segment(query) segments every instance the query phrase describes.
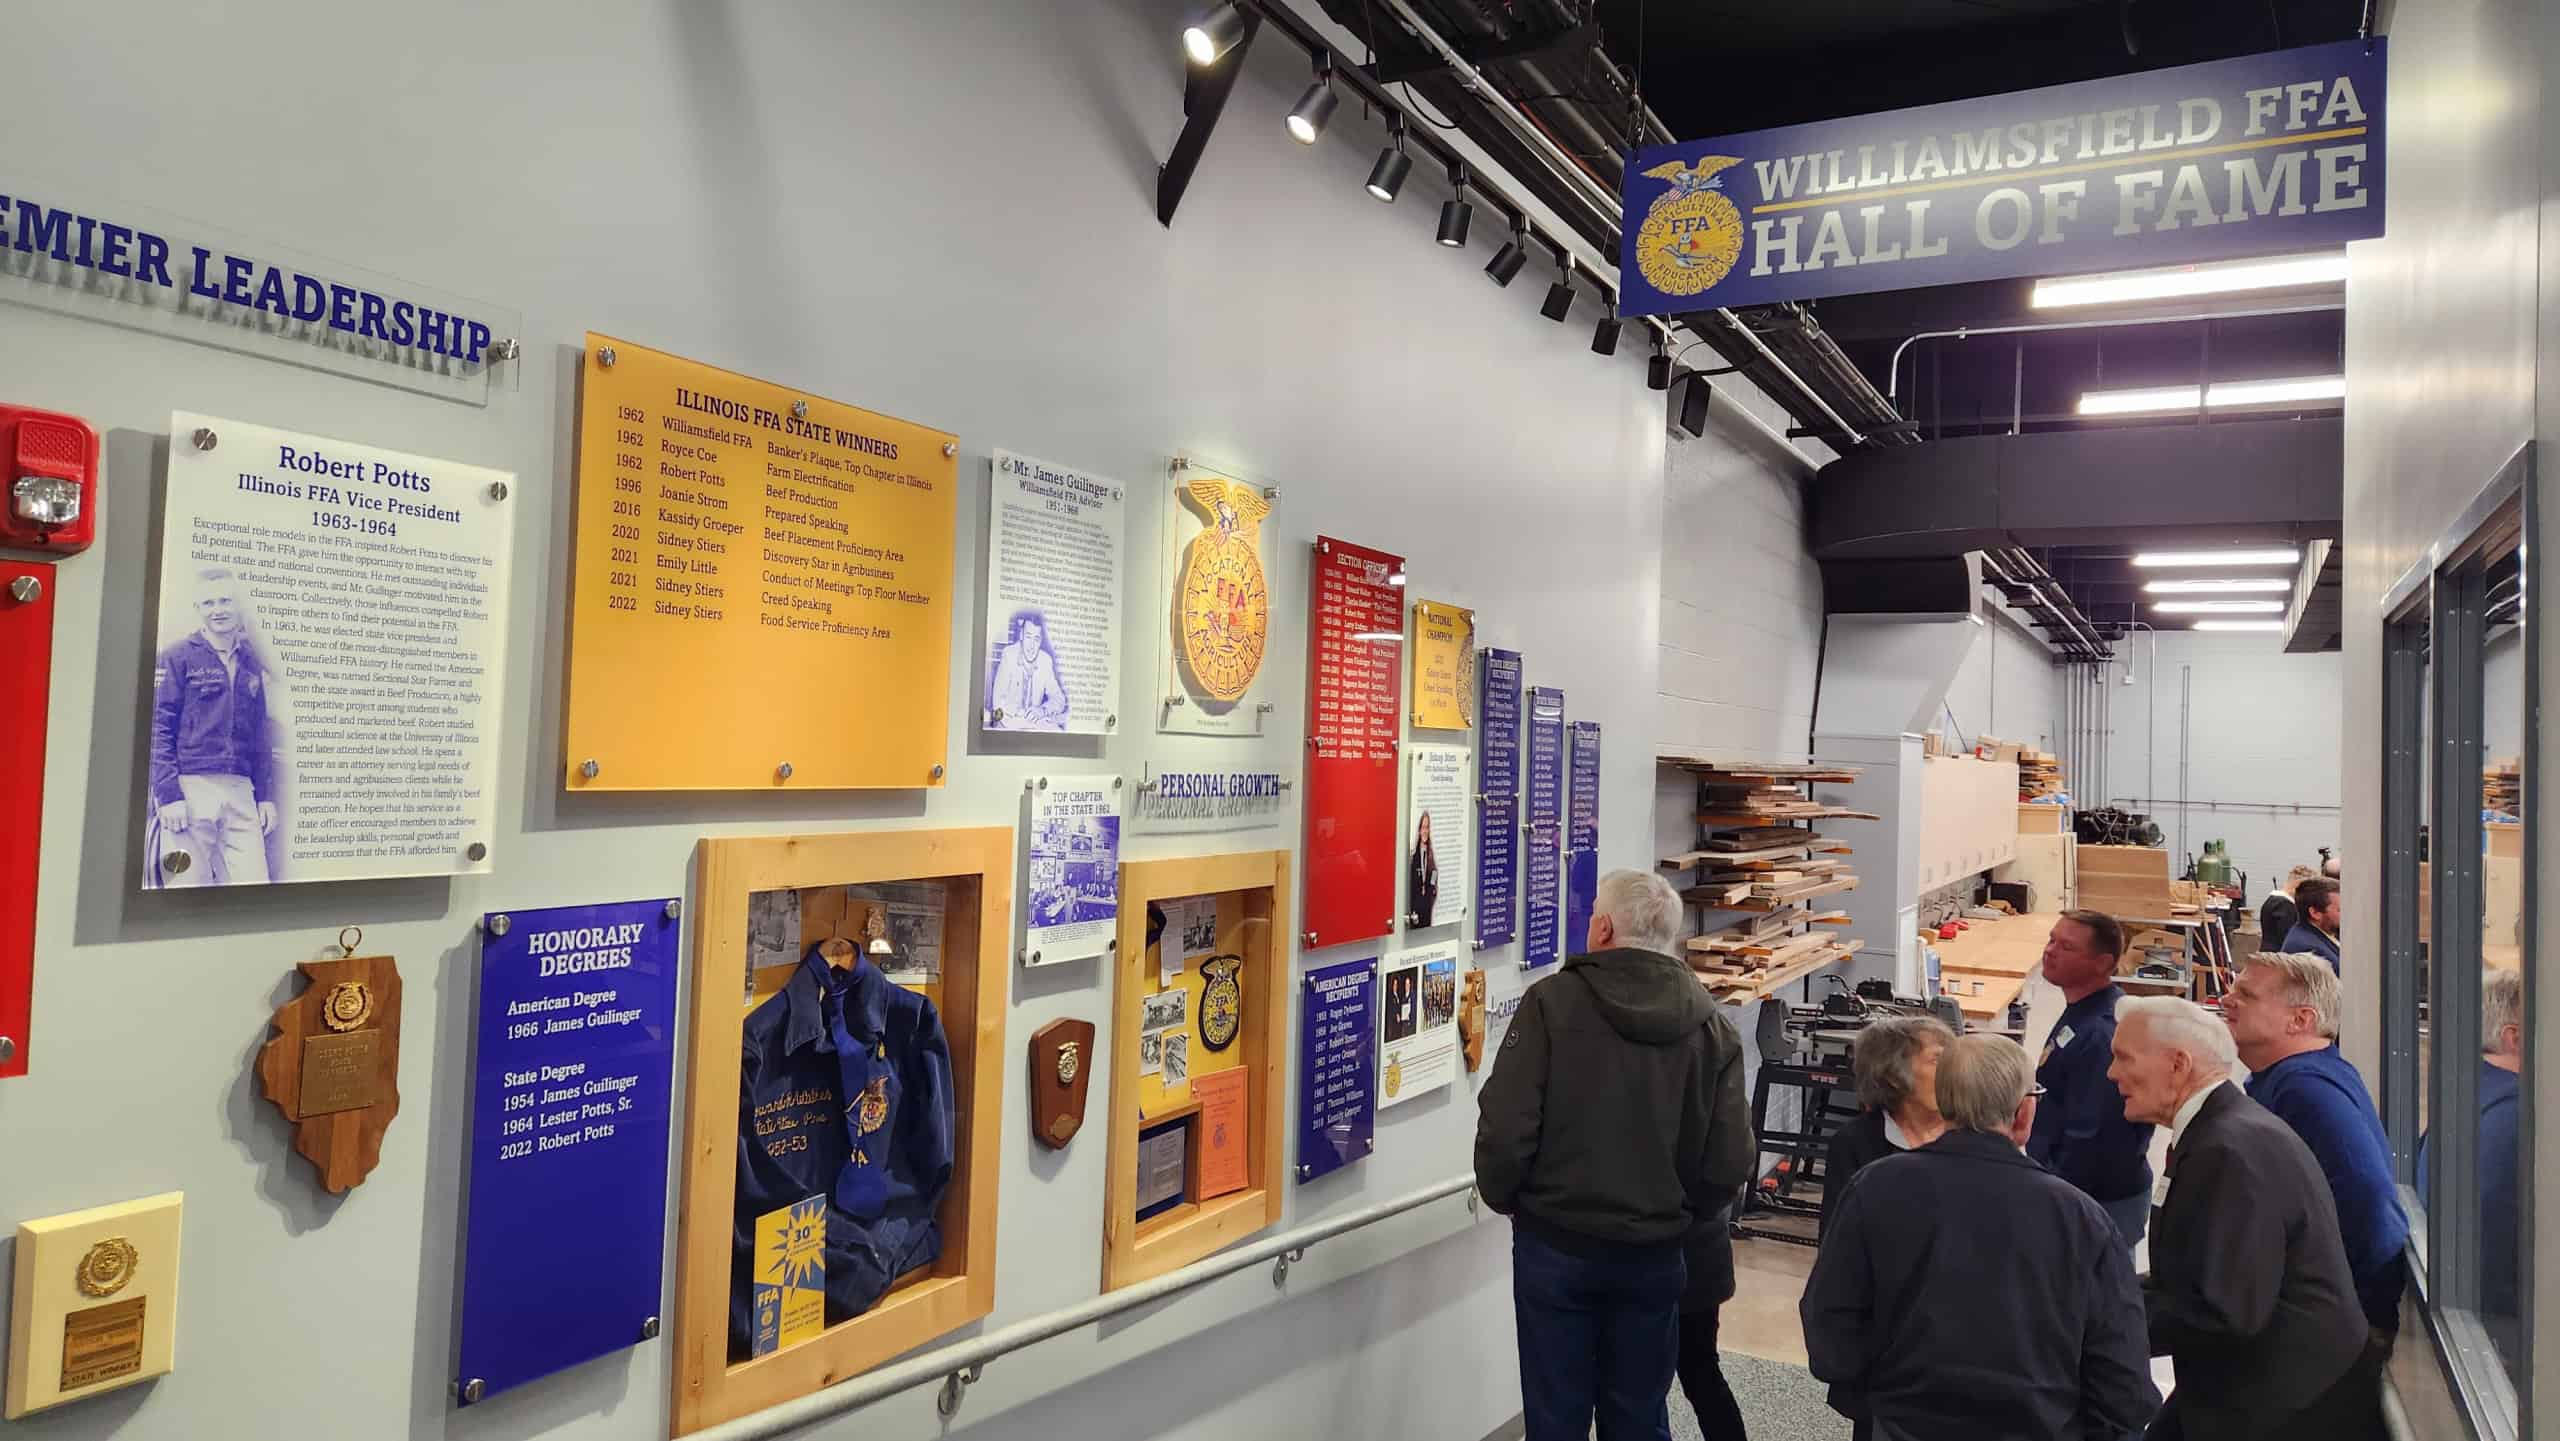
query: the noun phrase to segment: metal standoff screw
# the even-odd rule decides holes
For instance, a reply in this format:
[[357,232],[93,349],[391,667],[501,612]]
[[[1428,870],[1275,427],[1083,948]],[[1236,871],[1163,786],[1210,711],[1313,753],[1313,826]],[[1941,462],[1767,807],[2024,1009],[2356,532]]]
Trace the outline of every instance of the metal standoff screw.
[[1298,1176],[1302,1181],[1311,1178],[1312,1167],[1302,1162],[1297,1168]]
[[1471,1186],[1467,1194],[1466,1204],[1471,1217],[1480,1216],[1480,1193],[1478,1189]]
[[13,1038],[0,1034],[0,1064],[5,1064],[14,1059],[16,1052],[16,1043]]
[[590,758],[583,761],[580,766],[579,771],[580,775],[587,779],[595,779],[600,773],[600,764],[594,759]]
[[456,1394],[461,1403],[467,1405],[476,1403],[482,1399],[486,1393],[485,1382],[479,1378],[471,1378],[460,1383]]
[[660,1335],[661,1327],[660,1318],[654,1315],[645,1319],[640,1328],[640,1336],[643,1341],[653,1339]]
[[1302,941],[1304,945],[1312,947],[1317,944],[1317,934],[1313,929],[1302,932]]
[[485,925],[491,935],[502,937],[509,933],[512,925],[511,917],[504,913],[496,913],[486,917]]
[[1036,787],[1037,783],[1033,778],[1026,778],[1025,783],[1025,789],[1026,793],[1033,791]]
[[929,774],[931,779],[939,781],[944,778],[946,770],[944,765],[937,763],[931,767]]
[[1116,713],[1106,714],[1105,722],[1106,728],[1116,728],[1117,720]]
[[215,448],[218,440],[216,433],[211,428],[200,428],[194,431],[191,438],[194,447],[200,451],[209,451]]
[[1113,784],[1113,788],[1116,792],[1122,790],[1125,784],[1125,777],[1114,777]]
[[[670,899],[666,904],[664,912],[666,919],[671,920],[679,919],[681,915],[681,899]],[[651,1318],[653,1324],[657,1318]]]
[[500,361],[512,361],[520,358],[522,351],[522,342],[515,338],[505,338],[494,342],[491,351],[493,359]]
[[1177,708],[1185,704],[1185,697],[1178,693],[1165,698],[1165,703],[1168,707]]
[[1257,704],[1256,710],[1258,714],[1271,712],[1276,708],[1275,703],[1265,701]]
[[794,766],[788,761],[784,761],[777,766],[776,776],[782,780],[788,780],[794,775]]
[[1030,953],[1030,964],[1041,964],[1043,952],[1035,950]]
[[1390,916],[1384,924],[1390,932],[1395,928],[1395,918]]
[[9,584],[9,595],[19,603],[32,603],[40,599],[43,593],[42,579],[32,575],[15,577]]
[[942,452],[945,458],[956,458],[957,448],[956,442],[946,442],[942,448]]
[[596,357],[599,364],[604,367],[609,368],[616,364],[617,356],[614,347],[604,347],[599,349]]
[[1281,493],[1280,488],[1276,486],[1267,486],[1263,488],[1263,495],[1268,499],[1275,500],[1279,498]]
[[164,855],[162,864],[165,871],[171,875],[183,874],[190,869],[192,862],[191,853],[181,850]]
[[1044,791],[1048,788],[1048,778],[1044,776],[1038,779],[1036,783],[1038,789]]
[[476,862],[486,859],[489,850],[485,843],[475,841],[467,847],[465,853],[468,860]]
[[488,491],[489,498],[495,501],[505,501],[510,494],[508,485],[503,481],[491,482]]
[[795,400],[792,404],[792,413],[795,419],[806,419],[809,410],[808,403],[804,400]]

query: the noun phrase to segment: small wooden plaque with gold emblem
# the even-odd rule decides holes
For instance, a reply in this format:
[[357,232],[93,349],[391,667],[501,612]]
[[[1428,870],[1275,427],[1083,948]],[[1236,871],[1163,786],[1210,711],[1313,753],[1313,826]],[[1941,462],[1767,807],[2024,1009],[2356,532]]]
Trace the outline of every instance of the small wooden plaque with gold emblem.
[[318,1168],[325,1189],[341,1194],[360,1183],[379,1162],[382,1139],[399,1108],[397,1077],[401,985],[393,957],[356,957],[362,933],[351,926],[341,937],[342,958],[301,964],[307,987],[273,1014],[274,1037],[263,1046],[256,1065],[262,1091],[295,1126],[295,1150]]
[[1094,1023],[1064,1018],[1039,1029],[1031,1036],[1031,1108],[1035,1140],[1052,1149],[1063,1148],[1082,1125],[1093,1062]]
[[17,1228],[13,1282],[13,1306],[5,1395],[0,1395],[0,1415],[10,1420],[167,1373],[173,1367],[182,1194],[168,1194],[22,1223]]
[[1486,973],[1479,968],[1469,971],[1463,980],[1458,1021],[1462,1038],[1466,1069],[1472,1073],[1480,1068],[1487,1025]]

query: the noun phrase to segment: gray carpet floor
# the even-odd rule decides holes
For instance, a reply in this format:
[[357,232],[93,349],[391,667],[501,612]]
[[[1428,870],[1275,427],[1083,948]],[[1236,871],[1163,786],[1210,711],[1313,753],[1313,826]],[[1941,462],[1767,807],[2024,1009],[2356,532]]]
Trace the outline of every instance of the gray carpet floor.
[[[1830,1410],[1824,1402],[1824,1388],[1801,1366],[1725,1351],[1720,1364],[1742,1410],[1750,1441],[1846,1441],[1852,1432],[1848,1421]],[[1672,1434],[1679,1441],[1702,1441],[1698,1423],[1676,1385],[1670,1403]]]

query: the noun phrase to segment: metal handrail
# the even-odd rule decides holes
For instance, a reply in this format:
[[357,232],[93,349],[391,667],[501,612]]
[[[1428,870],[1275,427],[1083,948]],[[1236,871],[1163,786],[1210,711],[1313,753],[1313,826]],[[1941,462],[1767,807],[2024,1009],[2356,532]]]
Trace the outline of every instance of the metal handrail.
[[1459,1175],[1390,1200],[1211,1257],[1135,1285],[859,1376],[843,1383],[693,1433],[693,1441],[762,1441],[863,1407],[940,1378],[944,1386],[937,1407],[946,1418],[954,1414],[967,1387],[979,1379],[986,1364],[1015,1351],[1274,1259],[1273,1284],[1284,1286],[1290,1264],[1314,1244],[1465,1191],[1471,1215],[1478,1213],[1472,1175]]

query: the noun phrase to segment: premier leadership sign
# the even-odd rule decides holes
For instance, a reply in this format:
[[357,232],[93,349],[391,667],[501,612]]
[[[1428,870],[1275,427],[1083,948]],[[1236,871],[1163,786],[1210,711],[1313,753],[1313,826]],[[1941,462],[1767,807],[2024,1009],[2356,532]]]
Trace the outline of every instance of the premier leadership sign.
[[1775,129],[1640,151],[1625,173],[1620,312],[1640,316],[1983,280],[2178,264],[2337,246],[2383,233],[2385,41],[2348,41],[1894,112]]

